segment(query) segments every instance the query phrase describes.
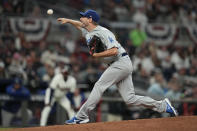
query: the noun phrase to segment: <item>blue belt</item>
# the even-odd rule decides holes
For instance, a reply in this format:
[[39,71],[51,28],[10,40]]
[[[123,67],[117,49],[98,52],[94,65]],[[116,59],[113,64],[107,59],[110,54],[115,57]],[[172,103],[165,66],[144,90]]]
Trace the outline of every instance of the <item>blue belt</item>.
[[[128,55],[125,51],[124,53],[121,54],[121,57]],[[116,61],[112,61],[112,62],[107,65],[109,66]]]
[[125,52],[121,54],[122,57],[127,55],[129,55]]

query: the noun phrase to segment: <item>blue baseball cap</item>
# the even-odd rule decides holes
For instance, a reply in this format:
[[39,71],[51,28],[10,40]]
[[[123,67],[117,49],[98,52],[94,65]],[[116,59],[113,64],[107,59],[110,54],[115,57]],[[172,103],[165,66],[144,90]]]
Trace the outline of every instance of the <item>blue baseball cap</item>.
[[80,12],[80,15],[83,17],[92,18],[93,21],[98,22],[100,18],[96,11],[89,9],[91,10],[87,10],[86,12]]
[[14,84],[22,84],[22,80],[19,78],[14,78],[14,82],[13,80]]

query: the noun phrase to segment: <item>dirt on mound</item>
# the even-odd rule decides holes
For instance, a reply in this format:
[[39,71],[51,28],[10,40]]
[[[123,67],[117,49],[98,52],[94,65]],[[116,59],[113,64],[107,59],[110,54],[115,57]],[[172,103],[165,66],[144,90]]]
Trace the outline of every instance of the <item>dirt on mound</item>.
[[[13,131],[197,131],[197,116],[182,116],[178,117],[162,118],[146,119],[130,120],[126,121],[112,122],[106,122],[92,123],[84,124],[66,125],[59,125],[43,127],[24,128],[12,129],[12,130]],[[6,130],[7,131],[11,131],[11,130]]]

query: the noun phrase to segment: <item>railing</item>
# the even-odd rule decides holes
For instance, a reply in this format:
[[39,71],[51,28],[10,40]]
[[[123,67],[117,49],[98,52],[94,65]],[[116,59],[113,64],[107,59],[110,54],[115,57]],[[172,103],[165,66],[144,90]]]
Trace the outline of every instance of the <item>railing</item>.
[[[28,103],[31,102],[43,102],[44,104],[44,95],[42,95],[32,94],[29,100],[22,100],[22,107],[21,105],[22,113],[22,127],[26,127],[29,126],[27,122],[27,111]],[[97,118],[101,119],[102,109],[102,103],[104,104],[108,104],[110,102],[124,102],[122,98],[120,96],[114,97],[107,96],[103,96],[101,99],[101,102],[97,105],[99,105],[98,107]],[[197,99],[183,99],[179,100],[172,100],[172,103],[196,103],[197,105]],[[62,109],[58,106],[56,107],[57,111],[56,114],[57,112],[56,122],[60,123],[58,124],[62,123],[62,115],[60,114],[64,113]],[[0,94],[0,102],[14,100],[13,98],[6,94]],[[148,95],[147,92],[136,88],[135,90],[137,95]],[[159,100],[164,99],[158,96],[149,96],[155,99]],[[89,95],[88,93],[87,96]]]

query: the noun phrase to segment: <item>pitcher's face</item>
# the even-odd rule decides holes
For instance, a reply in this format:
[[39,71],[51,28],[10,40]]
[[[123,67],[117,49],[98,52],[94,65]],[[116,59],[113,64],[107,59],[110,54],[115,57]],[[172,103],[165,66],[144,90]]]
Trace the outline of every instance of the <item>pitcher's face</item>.
[[81,17],[80,20],[83,25],[81,26],[84,28],[85,28],[90,25],[88,24],[90,23],[92,19],[90,18],[85,17]]

